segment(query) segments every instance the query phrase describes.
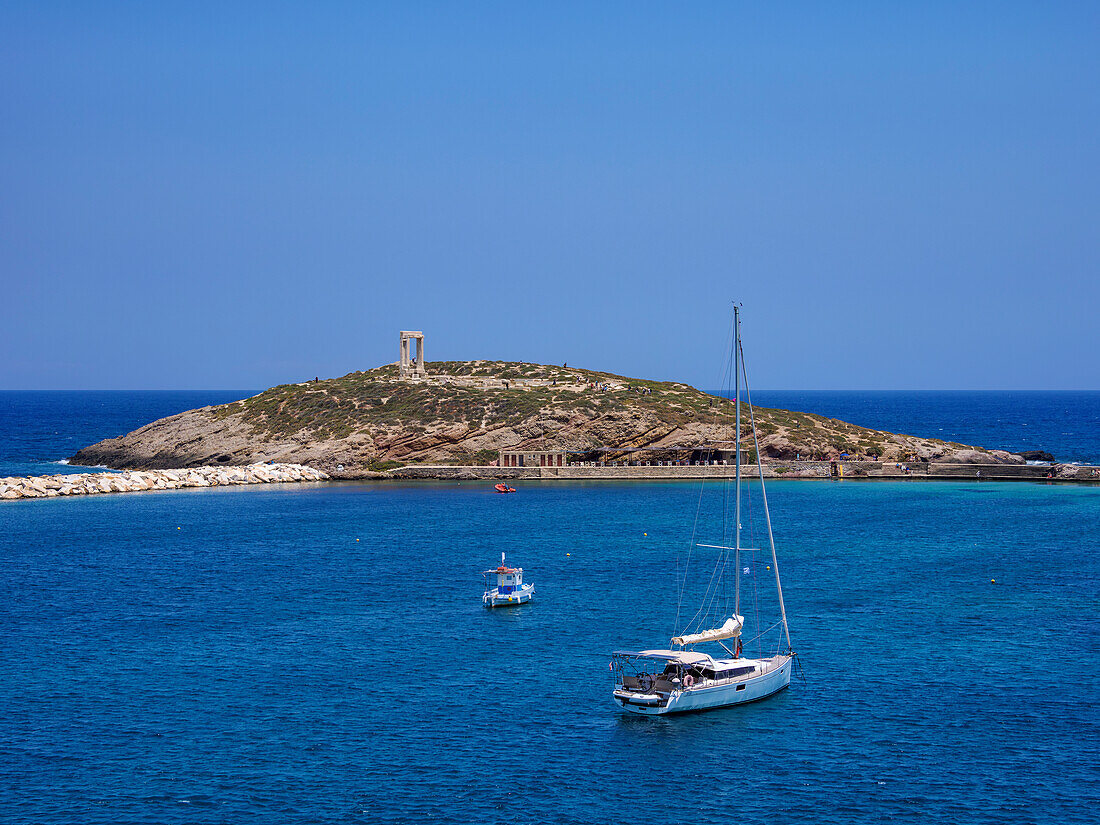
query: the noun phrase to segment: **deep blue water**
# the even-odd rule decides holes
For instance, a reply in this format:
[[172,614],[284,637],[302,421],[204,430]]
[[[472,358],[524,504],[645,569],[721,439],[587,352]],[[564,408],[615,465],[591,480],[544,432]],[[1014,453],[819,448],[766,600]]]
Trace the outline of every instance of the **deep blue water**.
[[[904,392],[760,391],[753,394],[754,403],[823,414],[864,426],[994,448],[1015,450],[1046,449],[1060,460],[1100,464],[1100,392]],[[0,476],[84,472],[87,468],[70,468],[57,464],[84,446],[105,438],[119,436],[155,419],[204,405],[224,403],[254,394],[244,391],[140,391],[132,392],[0,391]]]
[[64,472],[87,472],[88,468],[58,465],[78,450],[103,439],[122,435],[159,418],[207,405],[226,403],[253,395],[248,391],[0,391],[0,476],[53,474]]
[[1046,450],[1065,462],[1100,463],[1100,391],[761,391],[753,393],[753,402],[761,405],[821,414],[870,428],[1009,451]]
[[[0,513],[0,821],[21,823],[552,822],[622,821],[1092,823],[1100,800],[1100,676],[1095,666],[1100,650],[1100,487],[1037,484],[782,481],[769,485],[793,639],[808,677],[776,697],[740,708],[672,718],[625,717],[609,700],[608,652],[666,643],[674,619],[677,551],[685,549],[699,495],[695,483],[526,483],[515,496],[497,496],[480,484],[337,484],[196,490],[2,503]],[[511,611],[482,609],[480,570],[494,563],[504,549],[537,586],[536,602]],[[704,518],[701,538],[718,529]]]

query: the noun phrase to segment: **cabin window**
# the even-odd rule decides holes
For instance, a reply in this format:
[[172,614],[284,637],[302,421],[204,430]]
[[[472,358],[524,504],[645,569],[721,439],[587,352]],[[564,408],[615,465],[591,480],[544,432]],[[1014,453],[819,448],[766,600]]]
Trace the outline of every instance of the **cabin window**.
[[736,691],[744,690],[746,686],[747,685],[741,684],[736,687]]
[[755,669],[752,665],[747,667],[739,667],[717,672],[713,677],[717,679],[730,679],[752,673]]

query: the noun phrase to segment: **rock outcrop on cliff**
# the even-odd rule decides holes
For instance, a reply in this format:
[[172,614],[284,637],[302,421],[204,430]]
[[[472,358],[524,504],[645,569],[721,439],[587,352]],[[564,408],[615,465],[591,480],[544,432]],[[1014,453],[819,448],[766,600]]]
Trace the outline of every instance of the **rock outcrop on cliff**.
[[[489,464],[501,449],[652,450],[667,458],[679,451],[685,456],[703,445],[728,445],[732,438],[733,403],[681,383],[640,380],[580,369],[515,363],[477,361],[429,363],[430,381],[399,381],[394,364],[329,380],[279,386],[242,401],[184,412],[82,449],[70,460],[75,464],[142,469],[249,464],[271,461],[305,464],[339,476],[351,476],[411,463]],[[936,440],[877,431],[807,413],[755,408],[761,453],[765,458],[838,458],[841,454],[879,456],[887,460],[960,460],[1020,464],[1020,456]],[[747,406],[743,410],[743,432],[748,433]]]

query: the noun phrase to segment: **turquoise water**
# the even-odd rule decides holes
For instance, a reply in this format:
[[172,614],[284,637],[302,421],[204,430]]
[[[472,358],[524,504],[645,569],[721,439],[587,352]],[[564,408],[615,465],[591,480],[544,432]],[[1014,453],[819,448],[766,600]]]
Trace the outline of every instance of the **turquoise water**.
[[[773,699],[738,708],[673,718],[626,717],[609,700],[608,652],[666,643],[674,619],[677,553],[685,550],[699,496],[694,483],[527,483],[513,496],[497,496],[480,484],[340,484],[184,491],[5,503],[0,509],[0,708],[0,820],[12,822],[578,822],[627,820],[775,822],[1093,822],[1100,795],[1097,655],[1100,612],[1100,487],[1031,484],[779,481],[770,486],[792,635],[807,677]],[[503,549],[537,587],[535,603],[510,611],[481,608],[481,572]]]

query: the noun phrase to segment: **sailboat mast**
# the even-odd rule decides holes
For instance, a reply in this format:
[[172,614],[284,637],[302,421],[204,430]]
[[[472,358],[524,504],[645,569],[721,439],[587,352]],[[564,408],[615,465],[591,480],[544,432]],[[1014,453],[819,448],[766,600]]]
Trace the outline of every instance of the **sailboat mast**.
[[739,601],[740,593],[740,557],[741,521],[741,438],[740,431],[741,423],[740,392],[740,364],[741,360],[738,355],[740,349],[739,306],[734,305],[734,327],[735,331],[734,354],[735,396],[735,417],[736,421],[735,450],[735,559],[734,571],[735,591],[735,604],[734,615],[740,615]]
[[791,644],[775,547],[774,537],[764,482],[761,458],[753,410],[751,402],[751,394],[748,388],[747,370],[744,365],[744,358],[738,338],[738,348],[737,357],[745,374],[745,381],[747,400],[753,437],[753,443],[756,454],[759,480],[771,554],[772,566],[774,571],[783,630],[787,643],[788,651],[793,650]]

